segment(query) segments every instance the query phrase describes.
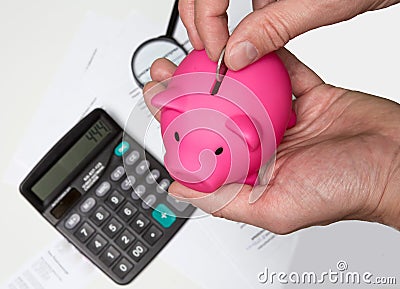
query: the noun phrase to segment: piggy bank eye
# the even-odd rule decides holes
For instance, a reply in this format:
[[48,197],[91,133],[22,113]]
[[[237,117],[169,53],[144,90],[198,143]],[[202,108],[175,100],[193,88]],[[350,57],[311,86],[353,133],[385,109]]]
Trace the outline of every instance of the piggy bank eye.
[[179,142],[180,138],[178,132],[175,132],[174,135],[175,140]]
[[223,152],[223,148],[221,147],[220,146],[217,150],[216,148],[215,155],[219,155]]

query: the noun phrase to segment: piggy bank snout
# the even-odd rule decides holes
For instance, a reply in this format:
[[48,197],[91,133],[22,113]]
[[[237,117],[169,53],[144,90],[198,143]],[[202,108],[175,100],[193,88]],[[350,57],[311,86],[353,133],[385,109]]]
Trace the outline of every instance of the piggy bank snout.
[[167,154],[165,160],[165,164],[171,175],[182,181],[190,183],[195,183],[203,181],[209,178],[215,170],[216,166],[216,160],[210,151],[205,150],[197,154],[195,153],[190,154],[186,153],[183,155],[178,153],[178,155],[174,157],[172,154]]
[[230,157],[229,150],[221,137],[205,129],[199,129],[181,136],[178,132],[174,132],[172,143],[168,141],[164,140],[166,147],[166,154],[164,158],[165,166],[173,178],[183,184],[197,190],[205,192],[211,192],[215,190],[224,183],[229,171],[230,165]]

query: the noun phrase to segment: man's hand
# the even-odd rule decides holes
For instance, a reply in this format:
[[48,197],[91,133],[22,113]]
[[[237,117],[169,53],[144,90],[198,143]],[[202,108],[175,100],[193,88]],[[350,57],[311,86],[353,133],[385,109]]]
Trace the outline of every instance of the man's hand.
[[[380,222],[400,229],[400,105],[385,99],[357,92],[334,87],[326,84],[312,71],[286,50],[280,48],[277,52],[288,70],[292,82],[293,92],[297,98],[293,104],[298,118],[296,126],[286,132],[284,139],[278,149],[276,162],[272,176],[268,184],[254,187],[238,184],[225,185],[214,194],[213,198],[201,198],[206,194],[192,190],[174,182],[170,187],[169,194],[185,198],[205,211],[217,216],[258,226],[277,233],[288,233],[307,226],[328,224],[339,220],[354,219]],[[145,86],[145,101],[154,115],[157,111],[150,103],[154,86],[172,76],[176,67],[166,59],[155,61],[151,69],[153,81]],[[216,210],[215,203],[224,202],[226,196],[240,190],[234,199],[223,207]],[[248,199],[253,189],[264,193],[255,203],[250,204]]]
[[243,19],[229,38],[228,24],[226,11],[230,0],[179,0],[179,9],[182,20],[187,29],[190,40],[194,48],[199,50],[205,48],[211,60],[216,61],[226,44],[225,64],[232,70],[238,70],[257,60],[264,55],[282,47],[291,39],[307,31],[323,26],[347,20],[367,11],[381,9],[400,2],[399,0],[354,0],[350,1],[336,0],[306,0],[302,1],[294,0],[253,0],[253,12]]

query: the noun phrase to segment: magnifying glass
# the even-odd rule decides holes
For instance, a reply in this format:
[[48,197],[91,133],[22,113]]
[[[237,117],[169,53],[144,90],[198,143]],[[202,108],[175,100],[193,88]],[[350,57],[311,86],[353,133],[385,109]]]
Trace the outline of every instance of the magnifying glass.
[[134,52],[131,63],[131,67],[134,78],[138,85],[142,88],[147,82],[151,81],[150,70],[151,65],[157,58],[166,58],[175,64],[178,65],[187,54],[185,48],[174,39],[173,36],[179,17],[178,4],[178,0],[176,0],[173,8],[167,29],[166,34],[158,37],[150,39],[141,44]]

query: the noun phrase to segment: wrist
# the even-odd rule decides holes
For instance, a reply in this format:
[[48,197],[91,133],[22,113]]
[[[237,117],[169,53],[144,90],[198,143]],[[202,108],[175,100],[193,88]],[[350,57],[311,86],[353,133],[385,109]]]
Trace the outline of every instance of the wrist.
[[382,199],[379,205],[381,211],[380,216],[379,222],[397,229],[400,230],[400,146],[393,161],[393,165],[383,194]]
[[379,184],[376,188],[380,188],[378,194],[380,198],[375,204],[375,209],[371,220],[387,225],[400,230],[400,131],[399,127],[400,121],[400,105],[396,103],[386,101],[385,106],[381,107],[382,115],[386,115],[386,117],[382,117],[382,121],[379,122],[378,129],[379,134],[383,141],[383,146],[380,146],[380,171]]

